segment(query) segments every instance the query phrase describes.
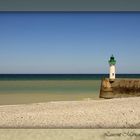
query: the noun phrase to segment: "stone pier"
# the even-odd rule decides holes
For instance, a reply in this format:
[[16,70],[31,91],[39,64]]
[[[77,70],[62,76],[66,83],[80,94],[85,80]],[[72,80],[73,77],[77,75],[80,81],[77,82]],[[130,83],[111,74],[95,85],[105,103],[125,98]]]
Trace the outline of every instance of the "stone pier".
[[111,81],[107,78],[103,78],[105,79],[102,79],[101,84],[100,93],[99,97],[102,98],[116,98],[125,97],[140,96],[140,79],[131,79],[127,78],[123,79],[121,78],[117,78],[113,81]]

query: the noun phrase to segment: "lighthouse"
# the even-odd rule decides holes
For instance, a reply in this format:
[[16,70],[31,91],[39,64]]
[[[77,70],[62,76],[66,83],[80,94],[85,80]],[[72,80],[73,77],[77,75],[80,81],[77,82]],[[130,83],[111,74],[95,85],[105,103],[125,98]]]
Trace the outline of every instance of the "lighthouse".
[[109,62],[110,70],[109,79],[112,83],[115,79],[115,67],[116,61],[113,55],[109,58],[111,59],[107,62]]

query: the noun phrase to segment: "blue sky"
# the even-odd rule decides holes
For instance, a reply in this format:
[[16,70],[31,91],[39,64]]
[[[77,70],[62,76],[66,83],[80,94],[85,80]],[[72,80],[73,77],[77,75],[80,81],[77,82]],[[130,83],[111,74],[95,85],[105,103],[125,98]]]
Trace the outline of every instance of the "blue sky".
[[108,73],[109,69],[108,60],[113,53],[117,61],[116,68],[117,73],[140,73],[140,13],[98,13],[94,12],[88,13],[47,13],[38,13],[0,13],[0,73]]

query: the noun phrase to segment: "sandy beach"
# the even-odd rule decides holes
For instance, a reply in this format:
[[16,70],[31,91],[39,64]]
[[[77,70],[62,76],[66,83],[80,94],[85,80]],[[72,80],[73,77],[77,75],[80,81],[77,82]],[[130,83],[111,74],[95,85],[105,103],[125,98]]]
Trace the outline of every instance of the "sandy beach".
[[111,99],[107,100],[98,100],[76,101],[61,101],[57,102],[39,103],[30,104],[16,105],[1,105],[0,108],[0,128],[140,128],[140,97],[134,97],[132,98]]
[[0,139],[3,140],[139,140],[140,138],[140,129],[0,129]]

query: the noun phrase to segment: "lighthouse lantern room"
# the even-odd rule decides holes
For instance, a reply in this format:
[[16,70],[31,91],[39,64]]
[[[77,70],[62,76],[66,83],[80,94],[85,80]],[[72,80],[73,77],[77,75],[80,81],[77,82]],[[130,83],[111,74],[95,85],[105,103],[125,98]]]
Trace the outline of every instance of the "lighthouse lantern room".
[[110,66],[110,69],[109,80],[113,82],[115,79],[115,67],[116,61],[113,55],[109,58],[111,59],[108,61]]

